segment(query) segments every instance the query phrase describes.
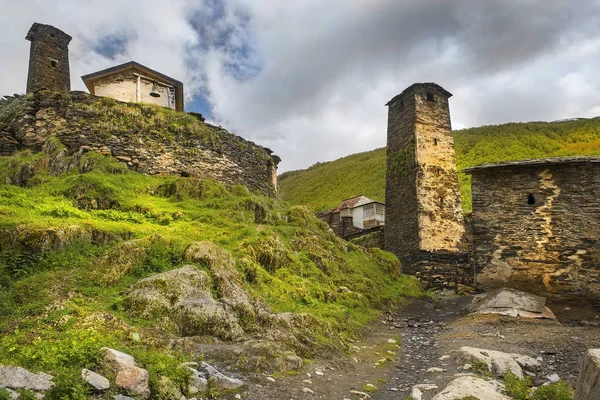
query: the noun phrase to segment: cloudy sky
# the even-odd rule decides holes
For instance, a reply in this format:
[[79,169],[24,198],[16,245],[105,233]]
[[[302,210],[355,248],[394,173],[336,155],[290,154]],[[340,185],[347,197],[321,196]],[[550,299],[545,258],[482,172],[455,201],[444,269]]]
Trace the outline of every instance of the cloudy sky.
[[513,121],[549,120],[600,115],[600,0],[233,0],[18,0],[0,0],[0,94],[21,93],[25,91],[29,43],[24,38],[32,22],[51,24],[73,36],[70,48],[72,88],[85,90],[79,76],[127,61],[134,60],[185,82],[187,111],[200,111],[215,123],[273,150],[283,158],[279,171],[295,169],[385,145],[387,111],[384,103],[414,82],[436,82],[454,94],[450,104],[454,129]]

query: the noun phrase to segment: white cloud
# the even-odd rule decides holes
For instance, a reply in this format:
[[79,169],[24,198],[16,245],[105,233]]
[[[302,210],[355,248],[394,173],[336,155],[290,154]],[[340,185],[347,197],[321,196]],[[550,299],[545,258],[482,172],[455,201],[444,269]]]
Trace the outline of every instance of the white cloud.
[[[243,136],[273,149],[283,159],[281,170],[293,169],[385,145],[387,111],[383,104],[406,87],[416,81],[435,81],[455,94],[450,103],[454,128],[511,121],[544,120],[597,115],[600,103],[600,76],[594,69],[600,62],[600,26],[596,22],[600,14],[600,6],[596,0],[574,2],[567,0],[452,1],[346,0],[284,2],[277,0],[210,0],[142,1],[113,0],[76,2],[64,0],[45,2],[0,0],[4,22],[0,27],[0,75],[0,93],[24,92],[29,44],[23,39],[33,21],[54,25],[75,37],[70,48],[73,89],[84,89],[78,76],[132,59],[184,81],[187,96],[203,93],[212,103],[214,121]],[[101,37],[124,37],[123,52],[111,59],[94,51]]]

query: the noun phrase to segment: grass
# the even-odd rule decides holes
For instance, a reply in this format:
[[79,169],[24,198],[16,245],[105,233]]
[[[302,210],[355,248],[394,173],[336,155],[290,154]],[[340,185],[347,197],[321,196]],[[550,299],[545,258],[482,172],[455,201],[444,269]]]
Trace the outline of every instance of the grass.
[[[167,350],[160,344],[176,334],[160,314],[148,320],[132,316],[123,305],[123,295],[138,279],[183,266],[183,250],[193,241],[208,240],[232,252],[246,291],[266,302],[273,312],[307,313],[311,318],[308,326],[314,356],[322,348],[342,348],[346,339],[354,337],[386,307],[399,304],[408,296],[422,296],[417,280],[400,274],[400,265],[394,256],[379,250],[367,250],[337,238],[304,207],[292,206],[250,193],[243,187],[226,188],[213,181],[190,178],[148,176],[131,172],[111,158],[88,152],[79,162],[85,169],[53,176],[42,153],[22,152],[10,157],[0,158],[0,333],[0,364],[21,366],[34,371],[43,371],[56,375],[57,386],[48,398],[85,398],[87,390],[74,383],[81,368],[98,369],[101,346],[113,347],[133,355],[150,373],[152,387],[157,388],[159,376],[164,375],[180,385],[187,377],[177,366],[189,356]],[[6,180],[25,167],[32,167],[35,173],[24,186],[8,185]],[[132,258],[132,252],[118,252],[124,240],[139,239],[140,253]],[[340,285],[349,288],[349,292],[338,291]],[[110,275],[117,266],[118,274]]]
[[[515,123],[480,127],[454,131],[455,146],[458,170],[485,163],[532,158],[580,155],[600,155],[600,118],[592,118],[572,121]],[[292,171],[281,174],[279,181],[281,193],[284,199],[293,204],[302,204],[316,210],[332,209],[341,201],[361,194],[379,201],[385,201],[385,176],[386,162],[385,147],[371,151],[355,154],[330,162],[318,163],[305,170]],[[459,172],[459,181],[463,207],[466,212],[471,211],[471,188],[470,176]]]

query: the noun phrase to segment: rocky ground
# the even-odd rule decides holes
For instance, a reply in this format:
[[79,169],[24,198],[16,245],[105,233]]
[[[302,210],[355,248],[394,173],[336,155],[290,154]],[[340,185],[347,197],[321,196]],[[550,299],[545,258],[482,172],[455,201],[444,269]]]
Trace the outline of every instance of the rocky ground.
[[445,296],[435,300],[418,300],[407,306],[404,310],[385,314],[382,319],[371,326],[364,339],[356,342],[353,353],[327,362],[318,361],[309,365],[300,374],[279,376],[255,376],[250,379],[248,391],[243,394],[243,398],[272,400],[299,399],[351,399],[364,397],[367,393],[372,399],[405,399],[411,392],[412,385],[429,384],[438,387],[423,392],[423,400],[429,400],[453,379],[455,374],[464,372],[450,355],[463,346],[467,346],[526,355],[538,359],[543,369],[535,374],[534,384],[542,384],[549,375],[556,374],[574,387],[576,382],[583,353],[586,349],[600,347],[600,318],[592,309],[568,307],[558,304],[550,305],[559,320],[544,320],[522,319],[496,315],[467,315],[465,309],[472,297]]

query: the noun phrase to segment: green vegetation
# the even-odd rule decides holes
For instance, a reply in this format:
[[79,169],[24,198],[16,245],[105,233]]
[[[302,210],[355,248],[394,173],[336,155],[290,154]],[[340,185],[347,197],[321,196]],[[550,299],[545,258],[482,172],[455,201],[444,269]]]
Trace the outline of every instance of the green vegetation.
[[[161,343],[178,334],[159,314],[148,319],[133,316],[125,307],[123,299],[128,288],[141,278],[183,266],[183,252],[193,241],[208,240],[232,253],[244,287],[254,298],[265,301],[273,312],[307,313],[306,328],[312,342],[303,343],[308,357],[325,348],[341,348],[345,340],[353,337],[386,306],[397,304],[407,296],[421,296],[418,284],[413,278],[400,275],[400,265],[395,257],[380,250],[368,250],[337,238],[304,207],[290,207],[272,199],[250,194],[247,189],[239,186],[228,189],[213,181],[190,178],[147,176],[131,172],[116,160],[94,153],[87,153],[79,160],[67,158],[62,161],[75,165],[71,172],[57,175],[51,172],[52,146],[61,147],[49,140],[44,153],[23,152],[0,160],[0,363],[54,374],[56,385],[46,398],[84,399],[88,389],[81,385],[80,371],[83,367],[99,370],[101,346],[112,347],[133,355],[141,366],[149,370],[152,388],[156,389],[162,374],[181,387],[188,377],[178,366],[180,362],[189,360],[189,356],[166,350]],[[34,172],[18,186],[5,183],[26,175],[24,171]],[[256,320],[241,320],[251,333]],[[339,291],[341,285],[350,291]]]
[[537,388],[532,394],[531,392],[532,386],[532,381],[530,377],[526,377],[523,379],[518,378],[515,374],[507,370],[503,376],[506,394],[515,400],[573,400],[574,391],[566,382],[561,381]]
[[[455,131],[454,136],[458,170],[485,163],[533,158],[580,155],[600,155],[600,118],[592,118],[572,121],[515,123],[479,127]],[[292,171],[281,174],[279,181],[283,198],[293,204],[302,204],[316,210],[332,209],[341,201],[361,194],[380,201],[385,201],[385,147],[367,152],[352,155],[330,162],[318,163],[305,170]],[[460,173],[459,178],[464,210],[470,211],[471,207],[470,176]]]

